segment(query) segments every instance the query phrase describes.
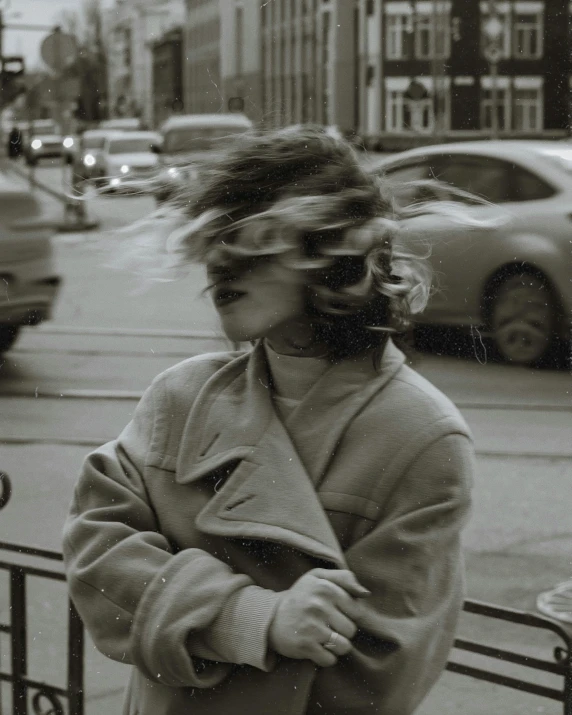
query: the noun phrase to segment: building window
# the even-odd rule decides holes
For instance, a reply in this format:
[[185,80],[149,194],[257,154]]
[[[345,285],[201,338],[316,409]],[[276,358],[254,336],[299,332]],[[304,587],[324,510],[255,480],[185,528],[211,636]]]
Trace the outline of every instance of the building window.
[[405,15],[386,15],[386,59],[391,60],[401,60],[409,57],[409,46],[411,31],[411,16]]
[[530,13],[520,13],[516,12],[514,18],[514,57],[518,59],[537,59],[542,57],[543,49],[543,17],[542,12]]
[[513,94],[514,114],[514,129],[518,131],[529,132],[537,132],[542,130],[543,126],[542,116],[543,112],[542,88],[515,88]]
[[415,24],[415,54],[417,59],[428,60],[432,58],[433,54],[433,18],[429,15],[418,15]]
[[433,115],[433,102],[431,98],[416,101],[412,101],[404,97],[404,90],[390,90],[386,91],[386,127],[387,131],[400,132],[412,131],[426,133],[432,131],[434,122]]
[[436,58],[444,59],[450,56],[450,45],[451,25],[449,12],[445,13],[439,12],[438,15],[432,13],[426,14],[419,14],[414,18],[415,34],[415,55],[417,59],[424,60],[430,60]]
[[[510,101],[508,88],[502,87],[496,88],[496,100],[493,96],[493,90],[490,88],[481,88],[481,128],[489,131],[493,129],[493,120],[494,116],[493,112],[496,111],[497,123],[497,127],[499,131],[508,131],[511,125],[510,120]],[[496,110],[493,106],[496,105]]]

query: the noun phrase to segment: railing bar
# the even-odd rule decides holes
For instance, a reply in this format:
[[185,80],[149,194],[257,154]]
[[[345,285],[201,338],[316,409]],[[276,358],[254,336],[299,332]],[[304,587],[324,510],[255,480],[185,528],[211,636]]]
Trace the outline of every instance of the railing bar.
[[84,628],[83,623],[73,604],[70,599],[69,604],[68,637],[68,676],[69,710],[70,715],[83,715],[84,711]]
[[565,672],[566,666],[562,663],[554,663],[552,662],[490,646],[462,639],[456,639],[454,643],[455,648],[504,661],[510,662],[534,669],[541,670],[562,676]]
[[24,571],[18,566],[14,566],[10,573],[10,594],[11,616],[11,646],[13,683],[12,687],[13,699],[13,715],[27,715],[27,687],[24,680],[27,669],[27,658],[26,647],[27,643],[26,578]]
[[[24,566],[18,565],[27,576],[35,576],[60,581],[65,581],[66,578],[64,573],[30,566]],[[16,564],[7,562],[0,562],[0,568],[6,570],[11,571]]]
[[449,662],[446,667],[448,671],[469,676],[479,680],[490,682],[521,691],[564,702],[565,696],[563,692],[555,689],[521,680],[512,677],[494,673],[470,666],[460,664],[453,662]]
[[[28,688],[45,690],[64,697],[69,697],[69,693],[66,689],[30,679],[24,676],[21,681]],[[0,672],[0,681],[12,683],[14,682],[14,676],[11,674]]]
[[63,556],[60,552],[21,545],[10,542],[6,542],[0,541],[0,550],[15,552],[24,555],[36,556],[48,559],[63,561]]
[[567,632],[564,628],[557,623],[547,618],[528,612],[520,611],[468,599],[464,603],[463,610],[466,612],[491,617],[500,620],[551,631],[559,635],[566,644],[568,649],[572,648],[572,635]]

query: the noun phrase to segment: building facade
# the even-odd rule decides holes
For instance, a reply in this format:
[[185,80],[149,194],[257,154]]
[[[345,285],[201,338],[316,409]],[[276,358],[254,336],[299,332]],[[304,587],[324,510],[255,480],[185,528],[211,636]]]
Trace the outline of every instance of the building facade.
[[116,0],[114,5],[107,12],[109,67],[109,96],[110,116],[140,116],[147,126],[153,126],[155,122],[154,114],[152,45],[167,31],[182,24],[184,17],[184,0]]
[[222,91],[221,66],[221,14],[227,4],[231,5],[234,0],[186,0],[184,26],[184,65],[183,82],[185,110],[190,113],[207,113],[224,111],[225,103]]
[[[393,134],[442,136],[489,135],[493,132],[499,136],[558,136],[565,133],[570,123],[570,91],[566,80],[572,73],[570,21],[571,4],[566,0],[497,0],[492,5],[487,0],[358,0],[358,132],[366,136]],[[495,36],[490,37],[491,14],[495,19]]]
[[274,0],[262,3],[257,0],[226,0],[222,17],[222,73],[225,98],[242,96],[246,113],[267,126],[279,126],[301,122],[315,122],[352,130],[356,121],[354,107],[356,34],[354,30],[356,11],[354,0]]
[[182,28],[175,28],[167,33],[159,40],[153,44],[152,52],[153,74],[153,115],[155,127],[159,127],[161,123],[173,114],[184,112],[183,91],[183,35]]

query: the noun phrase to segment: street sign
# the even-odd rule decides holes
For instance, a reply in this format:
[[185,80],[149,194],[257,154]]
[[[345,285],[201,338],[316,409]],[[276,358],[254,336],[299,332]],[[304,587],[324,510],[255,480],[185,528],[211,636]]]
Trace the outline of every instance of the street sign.
[[77,44],[75,39],[72,35],[62,32],[57,27],[53,33],[47,36],[43,41],[41,47],[41,56],[45,63],[56,73],[60,72],[76,58],[77,52]]

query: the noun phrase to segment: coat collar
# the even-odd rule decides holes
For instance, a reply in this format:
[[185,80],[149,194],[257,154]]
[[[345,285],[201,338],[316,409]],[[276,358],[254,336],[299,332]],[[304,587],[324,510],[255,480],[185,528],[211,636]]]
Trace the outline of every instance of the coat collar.
[[206,532],[222,536],[267,539],[281,542],[341,567],[345,564],[342,552],[315,489],[323,477],[345,431],[355,416],[396,373],[404,362],[404,355],[390,341],[383,354],[381,370],[376,371],[370,355],[333,365],[322,375],[284,425],[275,412],[270,391],[270,378],[263,345],[259,342],[252,351],[235,359],[214,374],[203,387],[191,410],[184,431],[177,463],[177,481],[183,484],[191,483],[234,461],[239,464],[197,517],[197,526]]

